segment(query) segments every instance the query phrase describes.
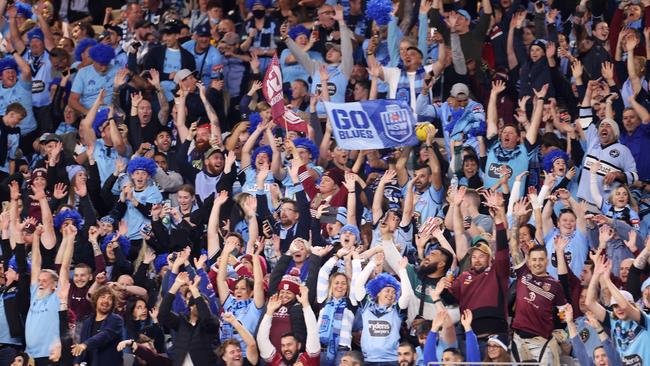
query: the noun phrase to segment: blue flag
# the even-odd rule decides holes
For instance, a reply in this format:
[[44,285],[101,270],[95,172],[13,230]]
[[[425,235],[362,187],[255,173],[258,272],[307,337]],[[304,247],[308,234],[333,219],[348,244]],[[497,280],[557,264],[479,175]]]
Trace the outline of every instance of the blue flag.
[[409,105],[403,100],[377,100],[347,103],[335,103],[325,102],[325,106],[329,120],[333,128],[333,135],[339,148],[349,150],[362,150],[377,149],[416,145],[419,142],[415,134],[416,121]]

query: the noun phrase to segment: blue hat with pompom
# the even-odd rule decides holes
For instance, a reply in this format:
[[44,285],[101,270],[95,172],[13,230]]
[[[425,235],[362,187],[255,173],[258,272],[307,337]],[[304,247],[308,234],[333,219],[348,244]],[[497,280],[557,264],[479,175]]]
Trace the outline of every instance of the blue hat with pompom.
[[393,8],[393,4],[391,0],[371,0],[367,3],[365,15],[369,19],[375,21],[376,24],[380,26],[387,25],[390,21],[392,16]]
[[399,297],[401,287],[399,282],[392,276],[386,273],[381,273],[373,279],[366,284],[366,291],[372,299],[376,299],[378,294],[383,288],[388,287],[393,287],[396,293],[396,297]]
[[54,218],[54,225],[55,229],[59,230],[66,220],[72,220],[77,230],[80,230],[84,223],[84,220],[77,210],[71,209],[66,209],[59,212]]
[[82,61],[82,55],[84,51],[90,47],[96,46],[98,42],[94,39],[90,38],[86,38],[82,40],[81,40],[75,48],[74,53],[76,62],[77,61]]
[[137,157],[130,160],[128,164],[127,171],[129,175],[133,174],[136,170],[142,170],[148,173],[150,177],[154,177],[157,170],[157,166],[154,160],[150,158],[141,157]]
[[301,148],[305,149],[309,151],[312,157],[312,160],[317,160],[319,156],[319,151],[315,144],[309,139],[308,138],[300,137],[302,138],[297,138],[293,140],[293,144],[294,144],[296,148]]
[[[130,241],[125,237],[120,235],[117,239],[117,243],[118,243],[124,255],[128,255],[131,245]],[[119,235],[116,233],[112,233],[108,235],[107,235],[102,242],[101,248],[102,252],[106,253],[106,248],[108,244],[109,243],[114,240],[115,236]]]

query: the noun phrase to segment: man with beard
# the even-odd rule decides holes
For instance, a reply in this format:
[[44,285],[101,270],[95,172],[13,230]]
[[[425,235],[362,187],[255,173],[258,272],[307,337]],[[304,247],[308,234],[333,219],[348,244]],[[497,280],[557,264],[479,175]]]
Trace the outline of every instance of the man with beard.
[[471,310],[473,314],[472,328],[483,345],[487,342],[487,338],[492,334],[508,334],[507,313],[507,301],[510,267],[508,239],[505,223],[506,215],[502,199],[495,195],[490,195],[488,202],[491,206],[490,210],[493,215],[496,228],[496,236],[497,250],[494,256],[488,242],[482,237],[475,238],[468,252],[470,259],[470,268],[462,273],[451,283],[450,294],[458,300],[460,305],[460,311]]
[[[446,290],[442,291],[441,296],[434,298],[432,294],[438,283],[446,274],[451,267],[454,257],[452,253],[443,247],[439,246],[429,252],[417,269],[414,265],[408,264],[406,270],[415,296],[409,304],[407,321],[412,327],[416,327],[419,323],[425,319],[434,319],[438,311],[436,305],[441,302],[445,305],[451,305],[456,304],[454,297]],[[399,268],[399,264],[402,258],[394,243],[393,236],[383,225],[381,232],[381,244],[384,250],[385,260],[396,273]],[[461,318],[457,307],[454,308],[448,309],[451,318],[455,323]]]
[[399,366],[414,366],[416,359],[417,355],[413,346],[413,345],[407,342],[402,342],[399,346],[397,351],[398,353],[398,360]]
[[266,313],[260,323],[257,338],[257,342],[259,346],[260,355],[269,366],[291,366],[297,364],[304,366],[317,366],[319,363],[320,349],[320,345],[317,320],[309,302],[307,286],[300,286],[300,294],[297,298],[303,308],[305,323],[307,331],[307,335],[304,350],[302,351],[303,345],[293,333],[284,334],[281,338],[281,348],[280,353],[271,343],[269,338],[273,314],[281,307],[281,301],[277,295],[272,297],[269,300]]
[[104,286],[96,291],[92,297],[92,301],[95,312],[94,316],[88,317],[83,323],[81,330],[80,339],[81,343],[75,344],[72,348],[72,355],[76,357],[75,363],[80,364],[84,362],[95,365],[107,365],[111,364],[118,365],[122,363],[122,352],[117,350],[117,346],[122,337],[124,323],[122,318],[113,312],[115,305],[115,294],[108,286]]

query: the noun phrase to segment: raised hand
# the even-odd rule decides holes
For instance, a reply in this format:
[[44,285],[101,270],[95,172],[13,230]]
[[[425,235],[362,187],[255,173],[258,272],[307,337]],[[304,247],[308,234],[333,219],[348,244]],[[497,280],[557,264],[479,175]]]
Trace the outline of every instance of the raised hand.
[[67,194],[67,185],[63,183],[57,183],[54,187],[53,196],[58,200],[64,199]]
[[506,88],[506,84],[504,81],[500,80],[496,80],[492,82],[492,87],[491,92],[496,95],[497,95],[503,92]]
[[533,91],[535,95],[538,99],[544,99],[546,96],[549,88],[549,84],[544,84],[540,90],[537,90],[533,89]]
[[396,176],[396,171],[392,169],[388,169],[380,179],[379,185],[380,184],[386,184],[391,182]]
[[471,326],[473,318],[473,314],[471,310],[469,309],[465,309],[462,314],[461,317],[461,323],[463,326],[466,332],[470,331],[472,329]]
[[583,67],[581,61],[580,61],[576,59],[571,65],[572,74],[575,79],[579,79],[582,77],[583,73]]
[[150,69],[149,72],[150,76],[149,81],[158,91],[161,87],[160,82],[160,76],[159,72],[155,69]]

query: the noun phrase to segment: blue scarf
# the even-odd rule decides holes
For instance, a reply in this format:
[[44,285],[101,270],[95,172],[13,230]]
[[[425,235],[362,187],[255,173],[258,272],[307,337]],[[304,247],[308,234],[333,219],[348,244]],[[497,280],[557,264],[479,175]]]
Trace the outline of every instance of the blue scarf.
[[[408,74],[404,68],[401,68],[400,76],[397,87],[395,99],[405,101],[410,106],[411,102],[410,81],[408,75]],[[416,71],[414,82],[415,94],[417,95],[421,92],[425,75],[426,74],[423,66],[420,66]]]
[[339,342],[343,316],[343,314],[347,306],[346,298],[334,299],[336,298],[330,298],[326,303],[321,311],[322,316],[322,320],[319,332],[320,334],[320,342],[323,347],[328,347],[325,356],[328,364],[333,364],[336,358]]

